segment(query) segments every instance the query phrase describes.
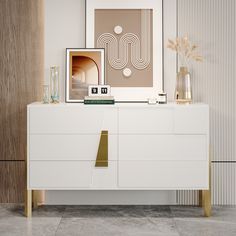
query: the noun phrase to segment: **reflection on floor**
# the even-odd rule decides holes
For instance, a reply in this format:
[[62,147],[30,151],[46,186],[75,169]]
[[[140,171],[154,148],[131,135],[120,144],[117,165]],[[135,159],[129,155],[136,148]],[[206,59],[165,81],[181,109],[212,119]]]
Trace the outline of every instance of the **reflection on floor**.
[[208,218],[203,217],[202,209],[197,207],[173,206],[44,206],[39,208],[33,212],[33,217],[29,219],[23,217],[23,206],[8,204],[0,204],[0,236],[26,236],[30,235],[39,236],[75,236],[115,236],[119,235],[124,236],[191,236],[236,236],[236,207],[213,207],[213,213],[212,217]]

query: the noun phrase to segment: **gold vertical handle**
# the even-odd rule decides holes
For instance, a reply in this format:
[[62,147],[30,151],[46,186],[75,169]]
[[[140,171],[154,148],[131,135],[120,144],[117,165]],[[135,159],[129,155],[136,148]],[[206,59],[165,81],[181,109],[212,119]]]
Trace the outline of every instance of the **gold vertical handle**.
[[95,166],[96,167],[108,167],[108,131],[102,131],[101,133],[99,145],[97,155]]

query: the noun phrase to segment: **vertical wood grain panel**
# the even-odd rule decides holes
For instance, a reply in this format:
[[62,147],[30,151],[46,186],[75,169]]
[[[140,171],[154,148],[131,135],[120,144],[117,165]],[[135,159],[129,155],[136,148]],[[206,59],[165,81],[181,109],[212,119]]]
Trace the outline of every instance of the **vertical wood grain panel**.
[[[204,102],[210,104],[210,142],[212,149],[213,170],[212,171],[212,199],[214,204],[235,204],[235,183],[235,163],[231,162],[236,160],[236,151],[235,147],[236,139],[236,67],[235,60],[236,62],[236,0],[178,0],[178,36],[189,35],[190,39],[199,44],[205,60],[202,64],[193,63],[192,67],[193,83],[193,94],[195,102]],[[189,196],[187,192],[183,193],[178,192],[178,198],[177,199],[180,204],[197,204],[192,192]]]
[[41,98],[43,75],[43,12],[42,0],[0,0],[0,27],[1,31],[0,46],[1,50],[0,73],[0,104],[1,108],[0,123],[0,146],[1,160],[25,160],[26,154],[26,105]]
[[[44,50],[44,0],[0,0],[0,48],[1,52],[0,61],[0,131],[0,161],[0,167],[7,165],[2,161],[26,160],[26,105],[31,102],[41,99],[44,64],[43,56]],[[8,170],[11,172],[21,168],[22,163],[16,162],[11,164],[19,167],[11,168]],[[22,194],[21,186],[18,186],[19,196]],[[11,181],[11,176],[16,173],[8,173],[9,181]],[[22,198],[16,196],[15,199],[16,201]],[[9,197],[6,199],[14,199]],[[4,191],[8,190],[5,187]],[[4,201],[3,197],[1,200]]]
[[0,202],[3,203],[8,203],[19,202],[23,202],[24,200],[24,190],[26,186],[26,180],[25,182],[26,176],[25,165],[24,161],[5,161],[0,163]]

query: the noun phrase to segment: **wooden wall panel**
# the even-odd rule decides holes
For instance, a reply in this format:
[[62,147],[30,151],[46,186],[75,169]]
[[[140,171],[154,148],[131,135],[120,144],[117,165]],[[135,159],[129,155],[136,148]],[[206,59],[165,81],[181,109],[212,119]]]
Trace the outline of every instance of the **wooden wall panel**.
[[43,61],[44,41],[43,28],[44,17],[43,14],[43,0],[0,0],[0,27],[1,31],[0,46],[1,50],[0,73],[0,106],[1,110],[0,121],[0,154],[0,160],[25,160],[26,154],[26,105],[31,102],[41,99],[43,75],[44,74]]
[[[41,99],[42,93],[42,87],[44,72],[44,8],[44,0],[1,0],[0,5],[0,85],[0,170],[4,171],[4,166],[14,166],[14,168],[10,167],[7,172],[0,172],[1,177],[4,173],[8,173],[5,179],[7,184],[15,179],[11,177],[16,175],[12,172],[17,171],[18,178],[21,178],[22,170],[22,162],[17,162],[9,164],[8,162],[4,163],[3,160],[8,161],[20,160],[24,161],[26,158],[26,105],[34,101]],[[10,190],[9,193],[1,193],[1,201],[17,201],[21,199],[22,193],[21,185],[19,185],[19,196],[16,195],[15,198],[8,197],[4,200],[4,196],[9,196]],[[1,181],[0,190],[8,191]]]
[[26,179],[25,162],[23,161],[1,161],[0,166],[0,190],[1,188],[0,195],[0,202],[3,203],[23,202],[24,200],[24,190],[26,186]]

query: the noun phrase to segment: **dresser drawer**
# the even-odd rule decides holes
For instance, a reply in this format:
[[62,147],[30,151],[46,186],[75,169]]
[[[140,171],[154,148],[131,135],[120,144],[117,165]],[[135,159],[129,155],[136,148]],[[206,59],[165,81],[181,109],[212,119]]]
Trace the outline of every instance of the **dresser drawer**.
[[[100,134],[94,135],[88,135],[84,134],[82,135],[70,134],[66,135],[62,135],[56,134],[58,135],[40,134],[31,134],[29,137],[30,146],[29,147],[30,160],[91,160],[95,161],[97,156],[97,152],[99,147],[100,138]],[[108,160],[117,160],[117,149],[118,139],[117,135],[108,135]]]
[[117,161],[109,161],[108,167],[104,168],[100,167],[95,167],[95,161],[31,161],[29,165],[29,189],[39,189],[50,190],[71,189],[95,189],[99,188],[110,189],[117,187]]
[[185,105],[175,106],[174,125],[174,133],[177,134],[208,134],[209,130],[209,107],[206,105],[197,106],[191,105],[193,106]]
[[169,108],[161,108],[153,107],[153,108],[149,106],[150,107],[143,107],[142,109],[136,108],[120,108],[119,111],[119,133],[124,134],[148,134],[169,133],[173,133],[173,109]]
[[95,163],[96,162],[92,162],[92,181],[91,188],[94,189],[117,189],[117,180],[118,182],[117,175],[118,177],[117,168],[117,161],[109,161],[108,166],[109,167],[94,167]]
[[50,106],[50,107],[45,106],[37,107],[29,107],[29,133],[32,134],[99,134],[103,130],[108,130],[109,133],[117,134],[117,108],[108,107],[104,107],[84,106],[79,108],[73,105],[69,106],[59,106],[55,105],[55,107]]
[[197,160],[207,160],[208,156],[207,137],[206,135],[154,135],[123,135],[125,134],[119,136],[119,160],[142,160],[146,161],[151,160],[186,160],[190,161]]
[[209,186],[208,171],[209,166],[207,161],[119,161],[119,174],[118,172],[119,180],[119,188],[128,188],[165,189],[208,189]]

